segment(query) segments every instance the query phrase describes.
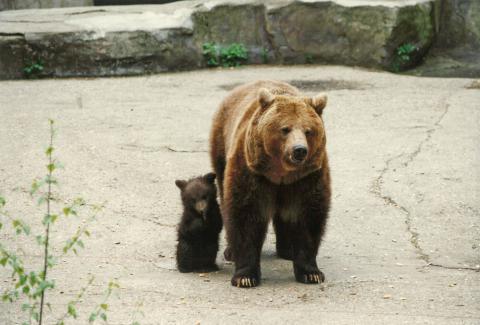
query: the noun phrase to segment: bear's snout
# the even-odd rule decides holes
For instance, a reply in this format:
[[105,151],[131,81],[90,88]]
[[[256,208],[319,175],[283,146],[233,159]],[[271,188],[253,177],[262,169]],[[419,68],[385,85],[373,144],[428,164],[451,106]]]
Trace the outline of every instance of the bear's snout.
[[206,200],[200,200],[195,203],[195,209],[196,209],[198,213],[202,214],[204,211],[207,205],[207,204]]
[[304,161],[308,153],[308,149],[306,146],[302,145],[296,145],[293,147],[292,154],[292,161],[296,163],[300,163]]

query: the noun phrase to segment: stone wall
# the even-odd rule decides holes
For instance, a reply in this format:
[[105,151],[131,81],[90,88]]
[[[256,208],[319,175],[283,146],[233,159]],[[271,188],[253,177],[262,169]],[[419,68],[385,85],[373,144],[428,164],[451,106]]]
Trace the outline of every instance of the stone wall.
[[[434,0],[386,1],[355,1],[345,0],[319,1],[271,0],[267,1],[245,0],[224,0],[206,1],[196,0],[153,6],[130,6],[63,9],[22,12],[18,11],[6,11],[0,14],[0,78],[21,78],[24,70],[17,68],[41,61],[43,68],[37,76],[95,76],[140,74],[201,68],[207,65],[202,56],[202,45],[211,41],[223,46],[241,42],[249,52],[248,64],[299,64],[310,63],[347,65],[390,70],[401,70],[418,63],[429,50],[435,38]],[[398,62],[398,48],[406,44],[415,48],[407,61]]]
[[31,9],[51,8],[70,7],[74,7],[93,6],[93,0],[0,0],[0,11],[5,10]]

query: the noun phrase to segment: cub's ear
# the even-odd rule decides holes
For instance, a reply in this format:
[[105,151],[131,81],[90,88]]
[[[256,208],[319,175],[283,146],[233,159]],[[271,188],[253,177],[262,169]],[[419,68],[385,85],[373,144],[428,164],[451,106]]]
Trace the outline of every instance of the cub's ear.
[[275,98],[274,96],[268,89],[264,88],[260,88],[258,92],[258,100],[262,108],[267,108],[268,106],[272,104]]
[[216,176],[216,174],[214,173],[207,173],[209,174],[204,175],[204,179],[209,183],[213,184],[215,180]]
[[327,103],[327,96],[324,94],[320,94],[308,99],[310,105],[314,108],[317,113],[317,114],[321,115]]
[[175,183],[177,187],[181,190],[182,190],[186,187],[187,183],[187,181],[183,180],[176,180]]

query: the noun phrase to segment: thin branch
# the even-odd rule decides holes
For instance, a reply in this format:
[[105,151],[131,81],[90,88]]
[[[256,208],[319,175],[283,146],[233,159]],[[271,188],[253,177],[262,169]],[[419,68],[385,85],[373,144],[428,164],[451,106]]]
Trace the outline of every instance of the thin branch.
[[[51,184],[53,169],[52,165],[53,163],[52,156],[54,131],[53,126],[53,120],[50,120],[50,144],[47,153],[49,162],[48,175],[47,179],[49,180],[48,185],[48,189],[46,202],[47,206],[47,215],[50,216],[50,205],[52,197]],[[50,227],[50,222],[47,222],[46,229],[45,241],[44,248],[45,246],[44,255],[44,263],[42,276],[44,282],[47,278],[48,262],[49,235]],[[45,297],[45,288],[41,293],[40,309],[38,325],[42,325],[43,313]]]

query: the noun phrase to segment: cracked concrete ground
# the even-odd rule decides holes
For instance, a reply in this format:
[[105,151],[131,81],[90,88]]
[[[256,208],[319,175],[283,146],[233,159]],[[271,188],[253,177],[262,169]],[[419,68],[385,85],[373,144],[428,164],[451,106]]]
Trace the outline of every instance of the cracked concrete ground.
[[[469,89],[471,79],[435,79],[404,76],[334,66],[306,66],[302,67],[252,67],[233,70],[213,70],[130,78],[41,80],[0,82],[0,193],[7,198],[7,210],[14,215],[24,216],[37,233],[42,216],[27,194],[32,178],[43,174],[45,163],[43,153],[48,141],[48,117],[57,121],[56,155],[65,166],[58,174],[61,184],[58,199],[64,202],[79,195],[93,203],[104,203],[105,207],[90,228],[92,235],[78,256],[61,256],[53,273],[57,288],[46,296],[54,311],[48,315],[50,321],[65,311],[65,305],[87,281],[90,274],[96,277],[78,309],[80,318],[71,324],[85,324],[88,313],[100,300],[109,279],[118,279],[121,287],[110,301],[109,324],[130,324],[135,318],[142,324],[223,324],[228,323],[263,324],[353,324],[480,324],[480,318],[480,158],[480,89]],[[328,231],[317,260],[327,279],[323,286],[311,286],[295,283],[290,262],[274,257],[274,239],[270,229],[262,257],[263,281],[261,287],[245,290],[231,287],[229,283],[232,267],[219,255],[220,272],[206,275],[177,273],[174,262],[175,228],[182,207],[173,181],[209,171],[208,140],[211,117],[220,101],[235,84],[263,78],[291,81],[309,94],[326,91],[330,99],[325,114],[333,184],[333,199]],[[12,236],[4,228],[0,233],[0,240],[25,258],[28,269],[40,264],[40,252],[33,240]],[[54,255],[61,255],[62,242],[81,225],[81,221],[62,221],[53,228]],[[21,320],[20,306],[1,302],[0,307],[0,324],[18,324]],[[0,287],[7,288],[10,273],[0,270]]]

